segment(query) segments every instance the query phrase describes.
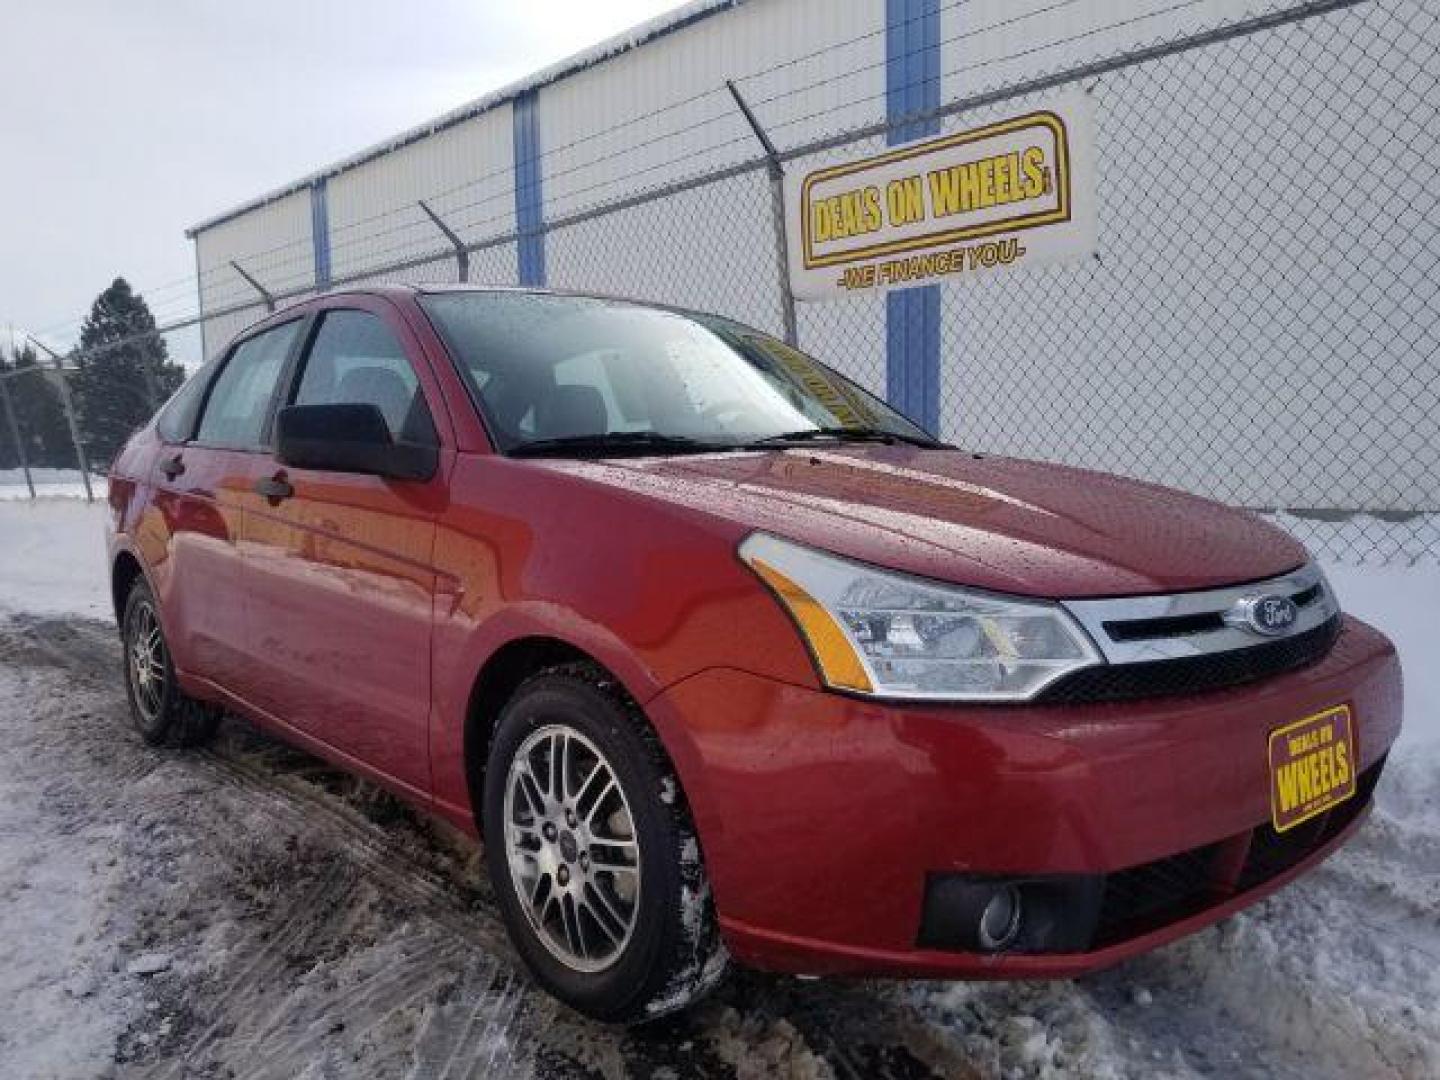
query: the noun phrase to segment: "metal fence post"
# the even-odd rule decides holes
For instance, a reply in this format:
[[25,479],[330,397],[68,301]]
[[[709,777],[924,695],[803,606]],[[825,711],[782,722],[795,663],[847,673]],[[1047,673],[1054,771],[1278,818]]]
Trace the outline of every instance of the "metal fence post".
[[460,283],[469,283],[469,252],[466,246],[459,236],[447,225],[445,221],[422,200],[418,200],[418,205],[441,232],[454,249],[457,263],[458,279]]
[[726,85],[765,153],[772,195],[772,214],[774,227],[785,341],[793,347],[798,347],[798,334],[795,300],[789,279],[789,259],[784,200],[784,171],[780,156],[767,134],[732,80],[727,80]]
[[59,356],[51,352],[52,359],[63,407],[66,415],[68,428],[73,442],[86,496],[87,502],[93,502],[94,498],[90,478],[90,466],[82,440],[78,422],[64,367]]
[[276,307],[275,297],[233,259],[228,262],[236,273],[259,294],[268,312],[274,312]]
[[7,373],[0,373],[0,400],[15,447],[31,500],[35,499],[36,492],[25,448],[12,405],[7,383]]
[[33,336],[29,336],[28,340],[39,347],[51,357],[53,367],[55,371],[60,395],[86,495],[87,502],[94,502],[88,458],[82,442],[80,431],[61,356],[48,346]]

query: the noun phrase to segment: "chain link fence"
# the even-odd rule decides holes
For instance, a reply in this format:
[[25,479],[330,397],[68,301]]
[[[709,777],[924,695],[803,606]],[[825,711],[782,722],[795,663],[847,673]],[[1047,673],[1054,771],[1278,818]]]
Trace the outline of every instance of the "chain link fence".
[[[941,437],[970,449],[1058,462],[1159,482],[1271,514],[1328,560],[1396,564],[1440,561],[1440,8],[1425,0],[1334,0],[1274,5],[1226,23],[1190,19],[1168,36],[1147,39],[1140,19],[1120,20],[1067,39],[1065,49],[998,47],[944,71],[942,104],[921,118],[948,132],[1028,109],[1063,87],[1080,85],[1096,102],[1099,253],[1090,263],[1019,270],[939,287]],[[778,208],[763,149],[722,87],[683,104],[683,121],[710,139],[678,175],[655,112],[560,148],[552,218],[525,236],[497,209],[514,196],[497,172],[476,178],[476,195],[438,191],[396,213],[344,223],[333,231],[334,285],[456,281],[517,284],[517,248],[541,245],[547,286],[612,293],[719,312],[782,335],[788,311],[774,218]],[[738,80],[785,169],[806,169],[883,150],[890,130],[882,97],[819,98],[793,63]],[[172,333],[203,322],[207,352],[276,305],[314,294],[316,275],[301,201],[274,211],[296,217],[297,240],[202,275],[203,315],[168,321]],[[887,300],[880,295],[797,305],[797,344],[877,393],[887,392]],[[876,43],[853,41],[841,87],[858,86]],[[628,144],[646,167],[619,168]],[[939,43],[943,55],[959,49],[972,32]]]

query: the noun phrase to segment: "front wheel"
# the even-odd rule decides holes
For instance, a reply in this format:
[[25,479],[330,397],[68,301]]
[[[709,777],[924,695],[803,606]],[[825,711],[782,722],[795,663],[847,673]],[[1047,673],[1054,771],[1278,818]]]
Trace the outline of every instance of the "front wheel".
[[214,734],[220,719],[220,709],[188,698],[180,689],[153,593],[143,578],[136,580],[128,597],[122,620],[122,640],[126,688],[133,722],[144,740],[152,745],[193,746],[207,741]]
[[551,993],[594,1020],[639,1023],[687,1006],[718,982],[726,967],[697,840],[671,767],[643,715],[610,677],[590,664],[553,668],[526,681],[502,711],[490,753],[484,796],[486,856],[501,910],[513,941],[539,982]]

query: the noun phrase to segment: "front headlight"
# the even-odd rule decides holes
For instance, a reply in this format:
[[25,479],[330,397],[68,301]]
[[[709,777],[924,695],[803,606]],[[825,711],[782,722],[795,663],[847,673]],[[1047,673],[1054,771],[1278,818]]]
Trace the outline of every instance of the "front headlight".
[[969,701],[1013,701],[1029,699],[1067,672],[1101,663],[1102,658],[1079,625],[1057,604],[991,594],[919,579],[858,564],[758,532],[741,543],[739,555],[771,589],[793,617],[809,647],[824,682],[832,688],[887,698]]

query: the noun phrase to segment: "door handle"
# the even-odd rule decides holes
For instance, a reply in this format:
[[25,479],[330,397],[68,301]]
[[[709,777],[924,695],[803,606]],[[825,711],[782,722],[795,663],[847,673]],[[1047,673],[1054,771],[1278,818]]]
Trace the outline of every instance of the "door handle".
[[294,494],[294,488],[285,478],[283,473],[256,481],[254,485],[255,492],[266,498],[273,505],[290,497]]
[[181,455],[177,454],[161,462],[159,468],[168,480],[173,480],[186,471]]

